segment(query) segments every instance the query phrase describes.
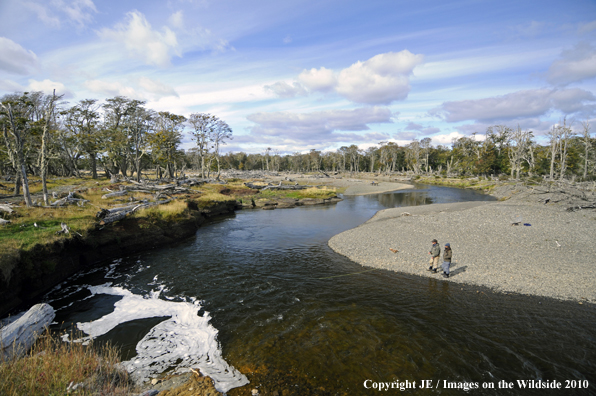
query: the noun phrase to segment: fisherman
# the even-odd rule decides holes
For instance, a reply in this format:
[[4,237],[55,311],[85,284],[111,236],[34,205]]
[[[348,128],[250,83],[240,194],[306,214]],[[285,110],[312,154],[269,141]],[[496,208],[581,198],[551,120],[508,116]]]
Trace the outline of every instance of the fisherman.
[[450,243],[446,243],[445,246],[443,254],[443,262],[442,266],[443,270],[443,277],[448,278],[449,278],[451,261],[452,259],[452,250],[450,246]]
[[[430,265],[428,269],[428,271],[432,271],[432,272],[436,273],[438,269],[438,265],[441,252],[441,250],[437,240],[435,238],[431,241],[433,244],[429,253],[431,255],[429,263]],[[433,268],[434,265],[434,270]]]

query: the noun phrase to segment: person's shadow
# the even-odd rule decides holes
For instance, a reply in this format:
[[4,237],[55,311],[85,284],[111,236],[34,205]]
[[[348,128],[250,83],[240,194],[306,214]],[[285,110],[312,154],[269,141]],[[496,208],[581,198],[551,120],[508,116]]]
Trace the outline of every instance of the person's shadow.
[[[460,263],[452,263],[450,267],[450,277],[452,277],[464,272],[467,270],[467,266],[465,266],[459,267],[458,264]],[[455,269],[453,268],[456,267]]]

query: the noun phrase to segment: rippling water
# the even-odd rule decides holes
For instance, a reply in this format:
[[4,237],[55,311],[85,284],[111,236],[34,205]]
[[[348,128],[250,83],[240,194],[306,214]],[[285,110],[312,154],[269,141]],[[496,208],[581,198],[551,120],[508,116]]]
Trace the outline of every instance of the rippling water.
[[[123,359],[139,360],[138,344],[173,315],[185,328],[167,328],[170,333],[181,335],[163,342],[188,355],[205,353],[224,390],[243,384],[242,376],[233,373],[235,367],[252,382],[248,385],[230,390],[229,395],[244,394],[256,386],[264,393],[275,391],[299,395],[366,395],[376,392],[363,386],[376,382],[415,381],[418,388],[424,379],[462,388],[464,383],[482,383],[515,382],[514,390],[472,390],[476,394],[545,394],[545,390],[520,390],[516,380],[559,380],[588,380],[590,388],[549,391],[553,394],[595,394],[596,384],[596,311],[593,306],[532,297],[495,294],[486,289],[362,267],[333,252],[326,244],[330,237],[364,222],[382,208],[491,198],[465,190],[420,186],[412,190],[371,196],[350,197],[334,206],[316,206],[271,211],[249,210],[221,218],[198,230],[196,237],[171,247],[123,258],[72,279],[45,297],[58,310],[57,323],[89,323],[79,327],[87,330],[111,317],[122,296],[114,292],[100,294],[95,286],[109,283],[108,288],[145,297],[126,309],[136,313],[118,316],[118,324],[101,333],[98,340],[110,340],[123,347]],[[182,311],[204,319],[200,324],[178,320],[174,304]],[[425,394],[464,394],[462,389],[416,390]],[[165,301],[164,309],[145,308],[153,300]],[[166,361],[163,351],[151,355]],[[421,266],[427,261],[421,251]],[[200,335],[191,332],[201,326]]]

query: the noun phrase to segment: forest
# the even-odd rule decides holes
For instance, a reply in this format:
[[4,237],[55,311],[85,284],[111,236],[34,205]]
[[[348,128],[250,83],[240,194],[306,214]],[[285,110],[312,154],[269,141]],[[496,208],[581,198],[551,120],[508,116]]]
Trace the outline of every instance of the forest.
[[[333,152],[312,149],[308,152],[282,153],[269,147],[261,153],[222,152],[222,147],[233,138],[232,130],[226,122],[211,114],[194,113],[187,117],[165,111],[157,112],[145,107],[145,102],[120,96],[106,99],[102,102],[95,99],[85,99],[71,105],[55,94],[48,95],[38,91],[5,95],[0,101],[0,126],[2,133],[0,148],[0,173],[4,180],[14,182],[14,195],[20,194],[22,187],[26,203],[32,205],[28,196],[28,176],[40,177],[44,187],[44,202],[48,205],[45,184],[47,176],[78,177],[84,172],[92,177],[130,177],[140,181],[143,175],[158,179],[182,177],[189,169],[200,173],[203,178],[218,177],[221,169],[309,172],[375,172],[389,174],[396,172],[418,175],[467,176],[481,176],[504,179],[527,177],[554,180],[568,179],[589,181],[596,179],[596,138],[591,137],[590,121],[570,121],[565,118],[550,128],[547,137],[548,144],[538,144],[532,130],[523,130],[518,126],[494,125],[481,132],[454,140],[451,145],[433,145],[432,138],[426,137],[401,146],[393,142],[380,142],[364,151],[355,145],[343,146]],[[194,143],[192,148],[185,150],[180,147],[185,133]]]

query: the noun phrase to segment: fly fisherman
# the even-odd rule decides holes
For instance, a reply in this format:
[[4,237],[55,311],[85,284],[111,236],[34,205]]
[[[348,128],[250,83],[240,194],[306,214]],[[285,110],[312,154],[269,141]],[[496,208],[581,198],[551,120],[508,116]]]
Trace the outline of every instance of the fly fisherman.
[[[435,273],[437,272],[439,264],[439,260],[441,252],[440,246],[439,245],[436,239],[433,239],[432,242],[433,244],[429,253],[431,257],[430,258],[428,271],[431,271]],[[434,265],[434,270],[433,268]]]

